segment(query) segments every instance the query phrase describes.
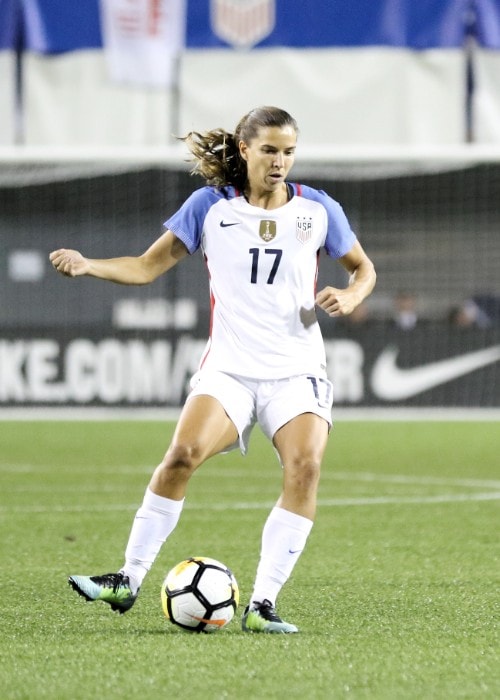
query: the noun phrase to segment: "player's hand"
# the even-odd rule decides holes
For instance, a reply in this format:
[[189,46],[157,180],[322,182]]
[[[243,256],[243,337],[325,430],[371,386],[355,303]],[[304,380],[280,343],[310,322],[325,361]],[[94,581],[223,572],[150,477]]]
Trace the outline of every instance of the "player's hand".
[[70,277],[74,277],[87,274],[90,268],[90,264],[87,258],[85,258],[79,251],[68,249],[60,249],[50,253],[49,258],[54,268],[63,275]]
[[349,315],[359,305],[358,295],[349,288],[344,289],[340,289],[328,286],[317,293],[315,303],[327,313],[330,317],[339,317]]

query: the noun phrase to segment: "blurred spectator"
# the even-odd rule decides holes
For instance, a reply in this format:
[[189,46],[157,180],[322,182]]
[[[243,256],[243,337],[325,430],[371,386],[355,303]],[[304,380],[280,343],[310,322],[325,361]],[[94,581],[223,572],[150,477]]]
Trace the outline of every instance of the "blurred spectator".
[[500,323],[500,296],[493,294],[477,294],[472,297],[472,299],[482,313],[488,318],[491,323]]
[[416,326],[418,318],[417,309],[417,303],[414,295],[405,291],[400,291],[394,299],[394,305],[393,320],[397,327],[403,330],[411,330]]
[[449,313],[448,320],[454,326],[460,328],[470,328],[472,327],[484,329],[491,325],[491,321],[489,317],[481,307],[472,299],[467,299],[462,303],[452,308]]

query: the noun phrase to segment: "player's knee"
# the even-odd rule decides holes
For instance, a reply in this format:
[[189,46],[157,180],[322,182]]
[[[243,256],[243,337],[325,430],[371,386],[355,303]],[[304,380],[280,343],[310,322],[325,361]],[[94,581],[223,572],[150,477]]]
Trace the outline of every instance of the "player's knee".
[[165,471],[191,474],[201,462],[199,446],[194,443],[179,443],[171,445],[164,458],[160,466]]
[[321,464],[319,459],[312,454],[304,453],[302,454],[297,454],[288,466],[284,465],[289,478],[296,488],[303,490],[309,490],[316,487],[319,481]]

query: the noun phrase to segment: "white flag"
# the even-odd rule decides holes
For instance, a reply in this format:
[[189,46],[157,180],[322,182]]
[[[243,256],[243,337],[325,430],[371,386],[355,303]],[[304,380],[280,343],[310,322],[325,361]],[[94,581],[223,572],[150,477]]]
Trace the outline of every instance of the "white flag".
[[185,44],[186,16],[186,0],[100,0],[104,49],[111,78],[117,81],[137,85],[161,87],[169,87],[175,80],[175,60]]

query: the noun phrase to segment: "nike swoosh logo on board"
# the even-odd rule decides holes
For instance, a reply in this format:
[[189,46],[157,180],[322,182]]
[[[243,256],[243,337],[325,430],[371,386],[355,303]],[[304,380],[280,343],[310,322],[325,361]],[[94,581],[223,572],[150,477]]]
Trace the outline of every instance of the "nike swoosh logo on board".
[[371,381],[372,390],[377,397],[386,400],[404,400],[445,383],[463,376],[471,372],[496,362],[500,360],[500,344],[488,348],[441,360],[412,368],[399,368],[396,362],[399,349],[393,345],[383,350],[373,366]]
[[227,227],[237,225],[240,223],[238,222],[233,222],[235,223],[228,222],[224,222],[222,219],[220,222],[220,227]]

